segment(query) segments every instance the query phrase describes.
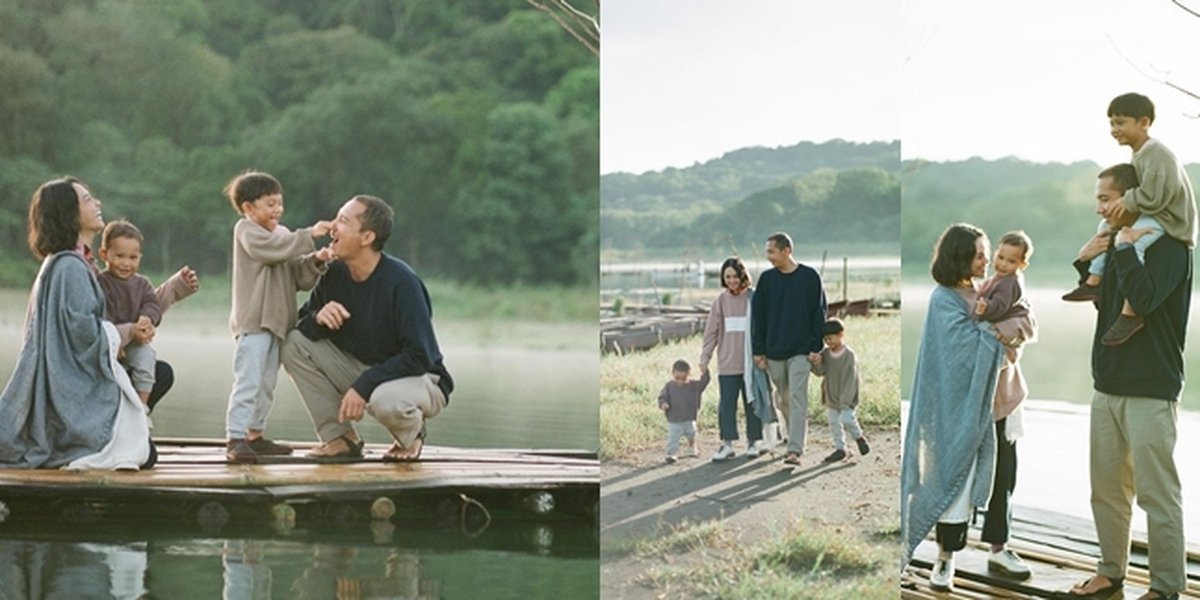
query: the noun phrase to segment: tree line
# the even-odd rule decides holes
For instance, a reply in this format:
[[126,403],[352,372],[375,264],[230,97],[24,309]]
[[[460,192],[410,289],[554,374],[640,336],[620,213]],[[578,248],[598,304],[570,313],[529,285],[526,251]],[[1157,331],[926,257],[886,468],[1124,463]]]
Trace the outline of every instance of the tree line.
[[899,164],[899,142],[859,144],[836,140],[819,144],[805,142],[785,148],[748,148],[731,152],[718,159],[683,169],[669,169],[636,175],[625,173],[605,174],[601,179],[601,237],[603,249],[679,248],[692,246],[758,248],[767,234],[781,229],[804,243],[862,243],[900,245],[900,183],[896,170]]
[[389,250],[414,264],[420,271],[478,283],[508,282],[594,284],[598,233],[598,61],[546,15],[521,0],[462,0],[450,3],[415,0],[346,0],[298,3],[281,0],[0,0],[0,196],[0,236],[13,241],[0,247],[0,285],[27,285],[38,267],[22,244],[29,196],[40,182],[63,173],[81,177],[104,202],[106,220],[127,216],[147,237],[142,268],[167,272],[186,262],[206,274],[227,272],[231,230],[236,217],[220,190],[235,173],[251,168],[272,172],[285,184],[286,224],[295,228],[332,215],[354,193],[382,196],[398,215]]

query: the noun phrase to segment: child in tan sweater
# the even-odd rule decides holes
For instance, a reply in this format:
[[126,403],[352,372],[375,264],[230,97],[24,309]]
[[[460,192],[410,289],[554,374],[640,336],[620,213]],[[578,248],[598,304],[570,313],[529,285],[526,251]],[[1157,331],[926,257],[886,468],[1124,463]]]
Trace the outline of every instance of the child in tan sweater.
[[297,320],[296,292],[314,288],[332,254],[328,247],[316,251],[314,240],[330,233],[331,221],[317,221],[313,226],[291,231],[278,223],[283,211],[283,189],[279,181],[269,174],[250,171],[235,177],[224,190],[240,217],[235,227],[233,246],[231,330],[237,342],[234,358],[234,381],[227,412],[227,459],[233,462],[256,463],[258,455],[284,455],[292,453],[292,448],[269,441],[264,434],[266,419],[271,406],[280,363],[280,345]]

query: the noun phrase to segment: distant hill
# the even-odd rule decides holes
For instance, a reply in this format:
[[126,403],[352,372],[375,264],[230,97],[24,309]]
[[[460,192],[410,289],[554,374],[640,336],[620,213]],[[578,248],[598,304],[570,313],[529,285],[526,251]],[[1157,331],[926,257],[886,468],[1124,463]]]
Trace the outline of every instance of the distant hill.
[[806,142],[783,148],[747,148],[730,152],[719,158],[682,169],[673,168],[636,175],[625,173],[608,174],[601,177],[601,244],[604,249],[722,245],[729,241],[758,247],[766,234],[783,229],[799,240],[829,242],[899,242],[899,181],[895,173],[899,163],[899,142],[854,143],[835,140],[819,144]]
[[[965,221],[983,228],[993,240],[1009,230],[1024,229],[1030,236],[1036,248],[1028,275],[1032,280],[1060,279],[1071,274],[1070,264],[1080,247],[1095,231],[1099,218],[1095,213],[1094,185],[1096,176],[1103,168],[1090,160],[1073,163],[1035,163],[1014,158],[995,160],[973,158],[965,161],[944,162],[904,161],[901,170],[902,202],[902,258],[906,276],[925,274],[938,235],[951,223]],[[1200,181],[1200,165],[1188,165],[1187,169],[1193,182]]]

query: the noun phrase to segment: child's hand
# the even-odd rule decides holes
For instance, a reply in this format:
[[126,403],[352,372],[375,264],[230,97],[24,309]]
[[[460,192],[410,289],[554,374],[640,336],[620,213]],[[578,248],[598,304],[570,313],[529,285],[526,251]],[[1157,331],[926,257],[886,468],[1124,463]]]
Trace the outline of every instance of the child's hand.
[[314,239],[320,238],[328,235],[332,228],[332,221],[320,220],[313,225],[311,229],[311,234]]
[[976,303],[974,311],[976,315],[983,315],[988,307],[988,302],[984,299],[978,299]]
[[1110,222],[1115,221],[1120,221],[1126,214],[1128,212],[1124,205],[1123,195],[1114,201],[1110,201],[1104,214],[1109,218]]
[[327,246],[318,250],[313,256],[317,263],[326,263],[334,259],[333,251],[331,246]]
[[666,403],[660,403],[660,405],[659,405],[661,410],[665,411],[669,410],[669,405]]
[[156,333],[156,329],[148,317],[143,315],[138,319],[133,328],[131,334],[134,340],[141,344],[149,344],[153,339]]
[[178,272],[182,279],[182,280],[191,292],[195,292],[199,290],[200,284],[196,272],[185,264]]

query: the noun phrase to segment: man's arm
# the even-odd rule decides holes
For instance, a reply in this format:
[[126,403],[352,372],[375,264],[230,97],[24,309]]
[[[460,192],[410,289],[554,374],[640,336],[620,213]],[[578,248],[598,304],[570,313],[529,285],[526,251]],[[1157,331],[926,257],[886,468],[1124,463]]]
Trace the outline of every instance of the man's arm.
[[770,285],[760,279],[759,286],[751,298],[751,325],[750,329],[752,353],[755,357],[765,355],[766,333],[768,295],[770,291]]
[[364,398],[369,398],[375,387],[385,382],[406,377],[423,375],[436,368],[434,356],[438,354],[436,339],[431,320],[431,312],[428,294],[422,283],[414,277],[397,284],[391,301],[395,313],[397,330],[393,333],[402,342],[401,350],[390,358],[364,371],[351,386]]

